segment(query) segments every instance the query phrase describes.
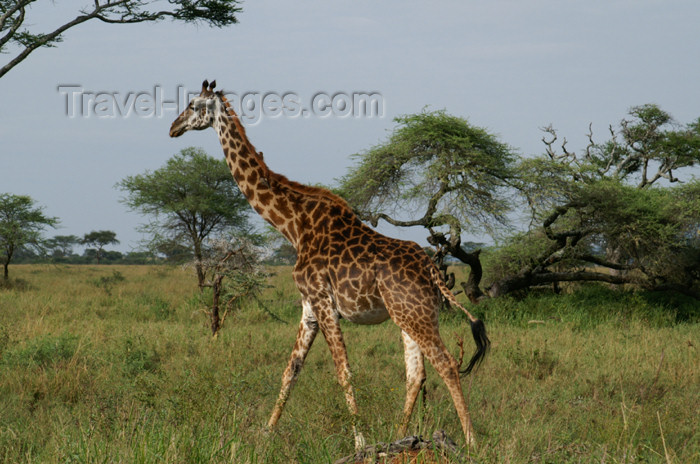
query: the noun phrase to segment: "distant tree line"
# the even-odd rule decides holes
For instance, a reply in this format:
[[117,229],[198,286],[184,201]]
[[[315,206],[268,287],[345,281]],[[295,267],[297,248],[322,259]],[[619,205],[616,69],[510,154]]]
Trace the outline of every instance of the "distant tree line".
[[[9,277],[9,264],[38,263],[93,264],[143,264],[157,262],[158,258],[149,252],[137,251],[125,253],[104,248],[109,245],[118,244],[115,232],[107,230],[92,231],[81,238],[74,235],[58,235],[45,239],[41,233],[45,227],[55,227],[59,222],[57,218],[45,216],[41,208],[36,206],[31,197],[3,194],[0,197],[0,242],[5,280]],[[81,254],[76,252],[76,247],[85,247]]]
[[[60,248],[56,248],[53,242],[58,241],[64,241],[66,236],[55,236],[46,240],[45,245],[40,251],[33,248],[27,247],[20,248],[12,262],[16,264],[49,263],[76,264],[98,264],[98,253],[96,248],[86,248],[80,254],[73,248],[66,249],[65,244],[61,244]],[[102,250],[99,254],[99,265],[120,264],[154,264],[166,261],[163,258],[155,256],[150,252],[138,251],[132,251],[124,253],[113,250]]]
[[[345,198],[362,219],[376,226],[381,221],[400,227],[422,227],[426,231],[429,255],[443,271],[449,286],[458,284],[447,266],[456,262],[470,266],[468,280],[458,283],[472,302],[544,288],[558,291],[563,283],[599,282],[626,288],[676,292],[700,299],[700,181],[692,175],[700,159],[700,120],[682,125],[654,104],[631,108],[628,117],[608,128],[607,136],[598,142],[589,126],[588,143],[581,151],[572,151],[552,126],[543,128],[543,153],[523,157],[486,130],[443,111],[428,111],[396,118],[397,126],[387,141],[355,156],[357,161],[335,190]],[[43,240],[42,231],[59,223],[27,197],[0,194],[0,240],[7,277],[8,262],[121,263],[191,263],[200,289],[220,287],[223,278],[241,283],[246,269],[257,269],[257,263],[293,264],[296,251],[277,233],[258,230],[250,221],[253,212],[237,187],[223,158],[213,158],[200,149],[188,148],[173,156],[159,169],[127,177],[116,185],[125,193],[124,205],[149,219],[140,229],[148,238],[141,250],[124,254],[108,249],[119,242],[112,231],[93,231],[81,237],[60,235]],[[489,246],[466,241],[467,236],[491,236]],[[244,247],[247,266],[230,265]],[[74,251],[78,246],[86,247],[80,255]]]

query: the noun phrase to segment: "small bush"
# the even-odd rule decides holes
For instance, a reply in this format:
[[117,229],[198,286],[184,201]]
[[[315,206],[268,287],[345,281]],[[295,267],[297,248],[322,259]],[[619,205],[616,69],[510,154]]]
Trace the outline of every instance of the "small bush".
[[696,300],[676,294],[665,294],[658,292],[633,292],[610,288],[604,285],[587,285],[569,294],[532,293],[521,299],[508,297],[486,300],[476,308],[482,312],[486,320],[513,323],[526,326],[530,320],[561,321],[573,323],[580,329],[593,328],[603,324],[611,323],[617,326],[623,326],[632,321],[641,321],[652,327],[668,327],[678,323],[697,323],[700,319],[700,310]]
[[3,363],[10,366],[23,367],[29,367],[38,366],[45,367],[63,361],[69,360],[75,355],[78,344],[78,337],[69,333],[65,333],[57,336],[48,335],[31,340],[20,346],[13,349],[9,349],[3,354],[2,359]]
[[2,359],[2,357],[3,353],[8,346],[9,346],[10,340],[9,330],[4,325],[0,325],[0,359]]
[[151,320],[159,321],[163,321],[168,319],[174,315],[175,311],[169,303],[157,295],[144,294],[138,297],[137,301],[144,316]]
[[114,270],[111,276],[103,276],[96,279],[89,280],[93,285],[104,290],[107,295],[111,296],[113,288],[116,284],[125,281],[126,279],[121,272]]
[[25,291],[31,289],[29,282],[23,279],[0,279],[0,290],[8,290]]
[[136,341],[128,337],[124,343],[123,354],[123,371],[126,376],[131,377],[135,377],[144,372],[151,373],[157,372],[160,362],[160,356],[153,348],[143,347],[140,338]]

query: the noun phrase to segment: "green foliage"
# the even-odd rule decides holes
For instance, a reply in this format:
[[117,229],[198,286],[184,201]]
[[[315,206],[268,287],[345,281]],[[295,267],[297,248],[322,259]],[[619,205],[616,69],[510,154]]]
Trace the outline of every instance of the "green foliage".
[[600,326],[607,326],[622,329],[632,323],[643,323],[655,328],[668,327],[683,323],[700,324],[700,307],[694,298],[672,292],[650,292],[646,291],[628,292],[600,284],[592,284],[583,286],[570,286],[563,289],[562,293],[556,294],[549,292],[531,292],[521,298],[507,297],[486,301],[474,308],[482,312],[485,323],[506,323],[524,327],[532,320],[550,323],[560,322],[569,324],[577,329],[593,330]]
[[175,310],[171,304],[171,303],[165,300],[156,294],[142,294],[136,301],[143,307],[144,315],[149,315],[151,320],[160,321],[164,321],[169,319],[175,315]]
[[359,161],[341,181],[339,192],[362,215],[370,218],[381,213],[389,215],[406,215],[417,221],[424,213],[425,227],[431,227],[452,222],[451,215],[463,224],[487,226],[503,219],[510,205],[503,191],[512,175],[511,168],[516,158],[510,148],[497,140],[495,136],[461,118],[450,115],[443,111],[424,111],[418,114],[402,116],[395,119],[397,126],[387,142],[355,156]]
[[84,235],[83,239],[80,240],[80,243],[87,246],[91,246],[95,247],[95,255],[97,263],[99,265],[101,257],[105,254],[104,245],[117,244],[121,243],[116,238],[116,233],[108,230],[102,230],[100,231],[92,231]]
[[9,330],[3,325],[0,325],[0,359],[2,359],[2,357],[3,353],[8,346],[9,346],[10,340]]
[[47,251],[48,255],[57,260],[66,259],[73,254],[73,246],[80,244],[80,239],[74,235],[57,235],[45,241],[44,245]]
[[29,340],[25,344],[7,349],[2,356],[2,363],[8,367],[22,367],[26,368],[37,367],[47,367],[62,361],[68,361],[75,355],[78,345],[78,337],[69,333],[64,333],[58,336],[48,335]]
[[[656,188],[641,189],[614,182],[601,182],[590,188],[585,189],[580,196],[581,201],[586,203],[585,210],[592,212],[587,220],[591,229],[595,228],[603,239],[606,246],[617,250],[623,256],[634,261],[636,267],[643,267],[645,272],[661,276],[666,274],[668,279],[678,275],[674,272],[666,272],[675,268],[674,263],[679,264],[686,261],[683,256],[688,245],[687,238],[700,219],[700,197],[692,198],[687,194],[688,190],[697,191],[700,186],[697,182],[666,189]],[[579,212],[585,208],[578,208]]]
[[113,270],[111,275],[107,276],[103,276],[89,280],[94,286],[103,290],[108,296],[112,296],[112,291],[115,285],[126,280],[123,274],[119,271]]
[[497,261],[505,266],[501,269],[489,269],[496,274],[490,277],[494,279],[519,271],[530,262],[537,262],[540,256],[545,256],[553,238],[580,235],[580,240],[568,242],[564,247],[557,249],[558,254],[556,261],[558,265],[583,266],[587,263],[580,258],[596,253],[596,248],[614,249],[628,260],[626,264],[643,267],[647,272],[661,274],[672,267],[674,262],[683,262],[679,247],[687,248],[688,238],[700,217],[700,201],[690,193],[698,190],[700,184],[693,182],[676,187],[639,189],[614,179],[603,179],[595,183],[576,186],[576,193],[569,198],[569,207],[544,230],[537,227],[530,232],[509,237],[507,244],[496,253],[503,257]]
[[145,373],[154,373],[158,371],[161,358],[157,352],[151,347],[146,346],[143,340],[139,338],[135,339],[128,336],[124,342],[121,357],[123,361],[122,369],[125,375],[129,377],[135,377],[140,374]]
[[27,20],[31,15],[31,7],[35,0],[0,0],[0,54],[6,53],[9,46],[17,47],[16,53],[0,70],[1,77],[26,58],[36,49],[42,47],[52,47],[62,41],[62,34],[69,29],[90,20],[97,20],[112,24],[123,24],[160,21],[167,18],[190,23],[204,23],[212,26],[219,27],[237,23],[237,15],[242,11],[239,0],[170,0],[166,6],[151,0],[121,0],[101,2],[95,1],[94,5],[86,6],[75,13],[76,17],[44,32],[34,31],[39,23]]
[[[132,210],[152,218],[151,222],[142,226],[141,230],[151,236],[151,248],[155,251],[164,251],[166,255],[181,255],[187,248],[196,261],[202,261],[204,241],[208,238],[233,230],[242,233],[249,232],[248,216],[251,210],[249,204],[238,188],[224,160],[211,157],[201,149],[190,147],[173,156],[164,166],[154,171],[126,178],[116,185],[128,194],[123,202]],[[205,276],[198,267],[198,278],[201,287]]]
[[569,152],[564,141],[560,151],[554,147],[558,135],[551,127],[545,129],[551,138],[545,138],[546,151],[543,155],[521,160],[517,186],[530,210],[531,223],[528,231],[505,239],[505,246],[495,254],[486,272],[490,281],[513,281],[519,277],[524,284],[548,279],[546,274],[557,273],[557,279],[599,280],[619,284],[633,283],[648,289],[673,289],[690,294],[700,295],[700,270],[698,233],[700,224],[700,181],[693,179],[678,184],[679,170],[693,168],[700,160],[700,126],[696,123],[682,127],[675,123],[669,114],[654,105],[644,105],[630,109],[631,119],[621,121],[619,129],[611,129],[612,138],[602,143],[593,143],[593,135],[589,134],[590,143],[583,153]]
[[57,218],[46,216],[41,207],[36,207],[34,200],[27,196],[15,195],[3,192],[0,196],[0,258],[4,267],[4,279],[8,280],[9,276],[8,267],[16,251],[23,247],[41,247],[41,233],[46,226],[54,227],[59,222]]
[[225,160],[211,157],[201,149],[189,147],[169,159],[164,166],[154,171],[134,176],[129,176],[116,185],[128,195],[124,202],[128,207],[143,214],[155,216],[163,221],[157,223],[156,231],[166,227],[174,227],[180,235],[187,233],[186,224],[190,224],[197,220],[203,223],[197,231],[205,235],[212,230],[217,230],[229,226],[242,226],[247,211],[244,207],[246,200],[238,190]]

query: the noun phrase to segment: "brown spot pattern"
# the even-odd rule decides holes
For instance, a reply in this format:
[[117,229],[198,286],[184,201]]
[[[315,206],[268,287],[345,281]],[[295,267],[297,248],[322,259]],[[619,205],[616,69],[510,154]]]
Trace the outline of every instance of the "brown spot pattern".
[[[338,380],[343,389],[351,415],[357,443],[361,437],[356,430],[354,420],[357,413],[346,349],[339,322],[341,318],[363,324],[379,323],[390,317],[401,329],[406,353],[407,379],[407,393],[399,435],[406,431],[420,386],[425,381],[424,358],[428,359],[445,383],[452,397],[467,443],[473,443],[473,433],[469,413],[462,392],[456,362],[443,343],[438,329],[438,312],[447,289],[436,282],[434,264],[417,244],[383,236],[361,222],[343,200],[325,189],[299,184],[269,170],[262,157],[251,144],[239,119],[221,92],[214,93],[211,88],[203,90],[201,98],[218,98],[218,105],[206,106],[220,112],[208,118],[215,125],[230,169],[241,190],[258,213],[287,237],[297,250],[297,261],[293,273],[294,280],[302,296],[303,315],[289,362],[283,375],[280,393],[268,425],[272,427],[278,420],[319,328],[331,351]],[[187,116],[183,113],[176,122]],[[456,303],[452,295],[449,301]]]

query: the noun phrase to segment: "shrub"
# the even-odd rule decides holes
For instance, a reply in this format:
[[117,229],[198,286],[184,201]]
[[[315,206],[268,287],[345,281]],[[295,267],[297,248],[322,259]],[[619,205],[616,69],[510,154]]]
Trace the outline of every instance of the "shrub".
[[90,282],[97,287],[103,289],[107,294],[107,295],[111,296],[113,287],[118,283],[125,281],[126,279],[121,272],[114,270],[111,276],[103,276],[96,279],[92,279]]
[[153,348],[147,347],[143,347],[141,339],[135,340],[129,337],[125,341],[123,351],[123,373],[129,377],[135,377],[144,372],[155,373],[158,369],[160,362],[160,356]]
[[63,361],[70,360],[75,355],[78,344],[78,337],[68,333],[64,333],[58,336],[48,335],[31,340],[21,346],[5,351],[2,357],[2,362],[7,365],[21,367],[29,367],[38,366],[45,367]]

